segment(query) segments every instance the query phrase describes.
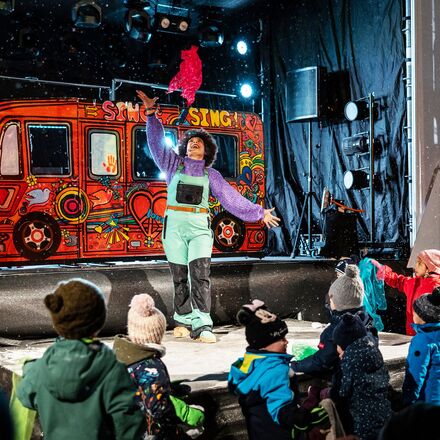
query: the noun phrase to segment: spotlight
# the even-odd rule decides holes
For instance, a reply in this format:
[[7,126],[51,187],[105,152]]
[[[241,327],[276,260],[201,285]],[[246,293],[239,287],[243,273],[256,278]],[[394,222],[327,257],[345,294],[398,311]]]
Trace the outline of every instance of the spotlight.
[[368,138],[363,134],[358,134],[353,136],[344,138],[342,144],[343,150],[346,155],[349,156],[356,154],[360,154],[365,153],[369,151],[369,142]]
[[15,4],[15,0],[0,0],[0,14],[5,15],[7,15],[13,12],[14,10]]
[[[365,119],[369,117],[369,106],[368,101],[364,100],[357,101],[350,101],[345,105],[344,110],[344,114],[347,120],[352,121]],[[378,114],[378,109],[376,104],[373,104],[373,118],[377,120]]]
[[252,97],[253,93],[253,89],[251,85],[249,83],[245,83],[241,85],[240,90],[240,94],[241,94],[243,98],[248,98]]
[[347,190],[354,189],[361,189],[369,187],[369,174],[362,170],[348,170],[344,173],[343,180],[344,185]]
[[219,25],[214,23],[206,24],[201,27],[199,31],[199,38],[200,46],[205,47],[219,47],[223,44],[224,40],[224,34]]
[[179,34],[183,34],[187,32],[190,26],[189,11],[187,8],[183,8],[161,4],[157,4],[156,9],[155,16],[156,24],[156,28],[158,32],[163,32]]
[[125,25],[126,30],[130,37],[148,44],[152,36],[152,18],[145,10],[141,9],[131,9],[126,12]]
[[101,8],[98,3],[94,0],[81,0],[74,5],[72,9],[72,19],[76,27],[85,28],[96,28],[100,26],[102,17]]
[[236,44],[236,48],[237,52],[241,55],[246,55],[248,51],[248,46],[245,40],[239,40]]

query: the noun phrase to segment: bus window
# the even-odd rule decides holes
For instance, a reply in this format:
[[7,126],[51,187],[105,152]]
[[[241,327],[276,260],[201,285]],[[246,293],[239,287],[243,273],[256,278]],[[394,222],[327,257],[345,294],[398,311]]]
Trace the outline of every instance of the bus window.
[[[146,130],[143,128],[138,128],[135,130],[134,141],[134,149],[133,172],[134,179],[145,179],[164,180],[165,176],[159,169],[153,159],[146,139]],[[175,130],[165,130],[165,142],[167,148],[171,148],[175,150],[176,146],[176,134]]]
[[19,159],[18,131],[18,124],[13,123],[7,126],[4,133],[0,150],[1,154],[0,175],[5,176],[17,176],[20,174]]
[[237,156],[238,144],[236,136],[223,134],[211,133],[217,145],[217,155],[213,167],[221,173],[223,177],[228,178],[236,178],[238,174],[237,160]]
[[119,173],[118,148],[118,136],[116,132],[91,132],[89,145],[90,151],[91,173],[96,176],[117,176]]
[[32,175],[70,175],[69,134],[69,129],[67,125],[60,125],[29,124],[27,125],[29,141],[31,168]]

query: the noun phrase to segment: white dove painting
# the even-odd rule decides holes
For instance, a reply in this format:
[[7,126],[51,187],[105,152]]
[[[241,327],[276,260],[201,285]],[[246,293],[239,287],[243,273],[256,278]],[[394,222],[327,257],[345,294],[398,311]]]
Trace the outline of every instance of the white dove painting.
[[29,191],[26,195],[26,199],[28,202],[28,206],[43,204],[47,202],[49,198],[50,194],[50,189],[46,188],[42,190],[40,189],[36,189]]

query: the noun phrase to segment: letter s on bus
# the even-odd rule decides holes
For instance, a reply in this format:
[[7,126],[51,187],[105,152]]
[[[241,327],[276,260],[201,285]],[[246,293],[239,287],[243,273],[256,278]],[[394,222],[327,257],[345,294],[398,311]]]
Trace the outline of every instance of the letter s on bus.
[[110,121],[114,121],[116,117],[116,111],[115,106],[112,101],[106,101],[102,104],[102,108],[104,112],[104,119]]

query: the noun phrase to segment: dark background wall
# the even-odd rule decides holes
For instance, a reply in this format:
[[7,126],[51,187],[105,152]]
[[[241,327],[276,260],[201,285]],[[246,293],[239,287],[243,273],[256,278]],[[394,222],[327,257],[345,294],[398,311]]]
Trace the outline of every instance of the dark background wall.
[[[342,138],[365,130],[365,122],[347,122],[340,111],[347,99],[358,99],[374,92],[379,108],[379,116],[375,123],[375,132],[382,145],[376,164],[380,187],[376,194],[376,237],[379,242],[408,242],[407,223],[407,208],[405,113],[406,103],[403,81],[405,56],[402,32],[402,0],[317,0],[312,2],[301,0],[261,1],[236,0],[163,2],[188,7],[191,15],[191,31],[188,37],[155,33],[149,43],[134,40],[127,35],[124,28],[125,7],[122,1],[101,2],[103,13],[102,25],[96,29],[78,29],[73,26],[69,13],[76,1],[17,0],[13,14],[0,16],[0,74],[15,77],[36,77],[40,79],[109,86],[113,78],[167,85],[178,69],[181,50],[197,42],[197,27],[209,18],[219,20],[225,32],[225,43],[219,48],[199,48],[199,54],[203,64],[203,90],[235,94],[241,81],[249,78],[257,88],[258,94],[254,101],[198,94],[194,105],[258,111],[263,116],[266,135],[267,204],[276,207],[283,226],[270,232],[268,246],[269,254],[289,254],[307,189],[307,123],[286,121],[286,72],[310,66],[324,66],[334,79],[325,85],[335,112],[312,122],[313,156],[313,189],[320,198],[324,186],[349,205],[366,210],[359,220],[360,239],[367,239],[369,190],[346,191],[342,183],[342,175],[347,169],[366,167],[368,158],[352,159],[342,152]],[[1,79],[0,98],[75,96],[107,100],[106,91],[60,87]],[[239,58],[232,49],[233,40],[241,34],[248,36],[252,50],[247,58]],[[117,93],[117,100],[135,100],[135,87],[122,86]],[[183,104],[177,92],[167,96],[163,91],[156,91],[162,102]],[[321,222],[319,207],[313,203],[314,230],[318,232]]]

